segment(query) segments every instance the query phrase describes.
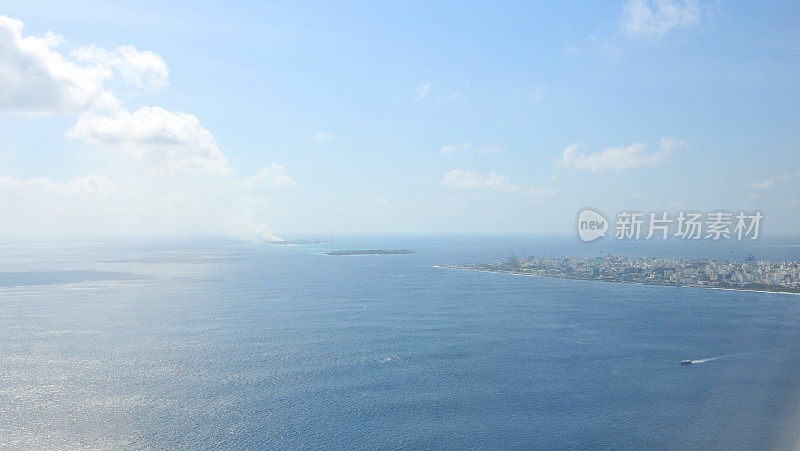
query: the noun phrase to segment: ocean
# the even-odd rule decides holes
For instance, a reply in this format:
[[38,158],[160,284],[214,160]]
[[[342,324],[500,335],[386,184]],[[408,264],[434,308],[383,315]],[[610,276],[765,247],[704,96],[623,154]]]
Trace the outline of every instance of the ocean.
[[[380,235],[337,237],[337,248],[408,248],[413,255],[325,256],[325,244],[274,245],[217,239],[1,245],[0,262],[0,448],[329,448],[453,449],[478,448],[762,449],[795,446],[800,433],[800,298],[795,295],[568,280],[441,269],[433,265],[499,261],[511,255],[546,257],[616,254],[744,259],[750,253],[761,259],[800,260],[800,238],[775,237],[751,243],[578,243],[575,237],[507,235],[454,236]],[[711,359],[704,363],[681,367],[682,359]]]

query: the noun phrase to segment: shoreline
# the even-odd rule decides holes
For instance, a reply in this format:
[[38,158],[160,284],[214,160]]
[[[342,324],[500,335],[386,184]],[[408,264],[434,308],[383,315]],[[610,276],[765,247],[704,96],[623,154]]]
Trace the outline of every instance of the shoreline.
[[546,275],[518,273],[509,271],[494,271],[470,268],[463,268],[441,265],[433,265],[434,268],[443,269],[478,272],[496,274],[505,274],[509,275],[533,277],[566,280],[572,280],[590,282],[594,282],[613,283],[625,285],[635,285],[653,287],[690,288],[710,289],[719,290],[756,293],[778,294],[800,296],[798,292],[779,291],[759,290],[755,289],[739,288],[719,287],[695,285],[678,285],[652,284],[637,282],[629,282],[613,280],[607,280],[589,279],[573,277],[562,277]]

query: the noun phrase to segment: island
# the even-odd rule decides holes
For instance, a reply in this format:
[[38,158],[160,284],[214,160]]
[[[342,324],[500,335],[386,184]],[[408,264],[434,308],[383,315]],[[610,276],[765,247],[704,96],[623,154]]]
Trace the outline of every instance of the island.
[[512,255],[506,261],[493,263],[481,263],[469,265],[438,265],[443,268],[572,279],[670,286],[683,286],[800,294],[800,262],[790,261],[756,261],[751,255],[744,261],[613,256],[580,258],[557,258],[539,259],[532,257],[520,259]]
[[406,249],[368,249],[366,250],[338,250],[328,251],[323,254],[328,255],[341,256],[352,255],[401,255],[414,254],[414,251]]

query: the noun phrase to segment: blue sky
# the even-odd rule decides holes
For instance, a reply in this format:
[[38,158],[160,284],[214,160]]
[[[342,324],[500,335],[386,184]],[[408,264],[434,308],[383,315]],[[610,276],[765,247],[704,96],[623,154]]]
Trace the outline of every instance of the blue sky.
[[6,69],[0,69],[0,203],[7,212],[0,233],[11,239],[46,239],[215,233],[255,239],[294,233],[400,232],[571,233],[577,209],[588,205],[612,214],[620,210],[762,210],[764,233],[793,233],[800,218],[800,83],[800,6],[792,2],[631,1],[625,2],[535,3],[419,2],[276,3],[270,2],[0,2],[0,59]]

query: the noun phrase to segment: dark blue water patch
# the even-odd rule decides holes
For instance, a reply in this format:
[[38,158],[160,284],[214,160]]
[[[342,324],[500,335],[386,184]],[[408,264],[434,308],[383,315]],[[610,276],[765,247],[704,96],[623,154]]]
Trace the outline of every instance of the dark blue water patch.
[[17,287],[24,286],[65,284],[87,282],[112,281],[139,280],[146,278],[145,276],[127,272],[115,271],[91,270],[49,270],[47,271],[5,272],[0,272],[0,287]]
[[171,255],[149,256],[142,256],[123,258],[119,258],[103,260],[102,262],[114,264],[119,263],[135,263],[158,264],[194,263],[219,262],[233,260],[241,260],[246,257],[233,255],[221,256],[213,255],[206,255],[196,256],[188,255]]

